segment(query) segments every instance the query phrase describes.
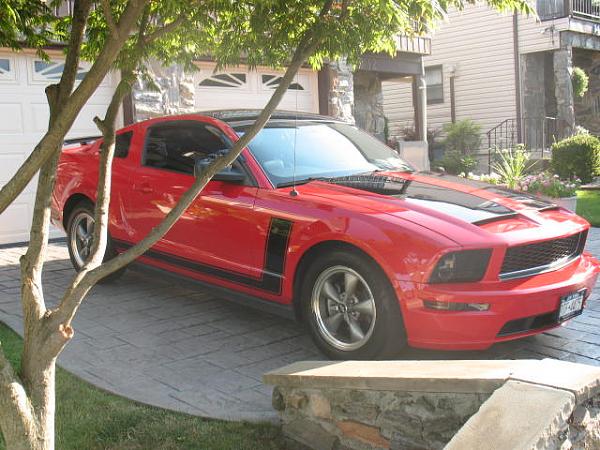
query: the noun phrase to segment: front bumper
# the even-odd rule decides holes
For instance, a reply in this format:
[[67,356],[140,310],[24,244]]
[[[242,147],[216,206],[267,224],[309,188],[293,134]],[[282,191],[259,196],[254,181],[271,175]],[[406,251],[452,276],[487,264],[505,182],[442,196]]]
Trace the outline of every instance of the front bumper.
[[[455,350],[471,350],[486,349],[495,343],[537,334],[543,331],[561,325],[558,321],[558,310],[561,296],[586,288],[588,299],[594,287],[600,270],[600,264],[590,253],[584,253],[581,257],[564,267],[555,271],[515,280],[446,285],[421,284],[409,286],[398,286],[398,298],[402,299],[402,307],[409,345],[421,348]],[[433,310],[425,308],[424,300],[466,303],[486,303],[490,305],[490,310],[462,312]]]

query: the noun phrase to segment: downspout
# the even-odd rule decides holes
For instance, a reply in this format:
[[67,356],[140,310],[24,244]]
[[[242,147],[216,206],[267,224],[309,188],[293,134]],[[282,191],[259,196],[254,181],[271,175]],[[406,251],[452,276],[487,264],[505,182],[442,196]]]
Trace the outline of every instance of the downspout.
[[522,143],[522,103],[521,80],[521,67],[520,62],[519,39],[518,11],[513,13],[513,37],[514,59],[515,82],[516,102],[517,135],[518,143]]

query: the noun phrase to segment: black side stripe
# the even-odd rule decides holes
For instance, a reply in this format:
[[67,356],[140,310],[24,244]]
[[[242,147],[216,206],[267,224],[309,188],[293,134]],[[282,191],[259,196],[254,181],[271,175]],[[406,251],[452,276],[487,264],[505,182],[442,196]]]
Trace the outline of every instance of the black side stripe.
[[[146,252],[143,256],[188,270],[220,278],[231,282],[277,294],[281,294],[286,256],[293,222],[278,218],[271,218],[264,257],[264,267],[260,278],[255,278],[247,275],[180,257],[167,253],[151,249]],[[112,239],[118,250],[125,250],[133,246],[133,243]]]

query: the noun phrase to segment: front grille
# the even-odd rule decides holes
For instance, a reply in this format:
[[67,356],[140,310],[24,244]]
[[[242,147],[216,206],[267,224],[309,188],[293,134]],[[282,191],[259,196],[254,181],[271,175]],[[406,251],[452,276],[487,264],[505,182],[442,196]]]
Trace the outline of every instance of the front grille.
[[530,275],[548,270],[581,254],[584,248],[587,235],[586,231],[568,237],[508,248],[503,263],[500,273],[500,278],[504,279],[521,277]]

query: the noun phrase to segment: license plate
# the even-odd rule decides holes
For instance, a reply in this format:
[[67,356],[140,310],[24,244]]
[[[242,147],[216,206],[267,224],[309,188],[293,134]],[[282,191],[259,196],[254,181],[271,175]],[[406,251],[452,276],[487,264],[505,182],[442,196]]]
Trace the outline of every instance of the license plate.
[[581,291],[574,292],[561,297],[560,301],[559,318],[560,322],[567,320],[581,313],[583,309],[583,304],[585,296],[585,290],[579,290]]

